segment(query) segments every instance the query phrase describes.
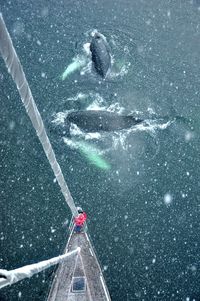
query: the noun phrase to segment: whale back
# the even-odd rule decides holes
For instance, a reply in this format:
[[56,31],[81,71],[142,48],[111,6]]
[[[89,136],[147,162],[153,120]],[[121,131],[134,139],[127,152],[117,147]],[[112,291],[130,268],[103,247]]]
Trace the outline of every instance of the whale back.
[[92,39],[90,46],[90,52],[91,50],[93,64],[96,71],[102,78],[105,78],[109,69],[111,65],[111,58],[109,48],[105,38],[102,34],[96,32]]
[[95,132],[106,131],[104,132],[115,131],[130,128],[135,125],[142,122],[143,120],[138,119],[130,115],[120,115],[116,113],[107,111],[96,110],[89,110],[85,111],[78,111],[70,112],[67,117],[67,121],[75,124],[81,129],[86,132]]

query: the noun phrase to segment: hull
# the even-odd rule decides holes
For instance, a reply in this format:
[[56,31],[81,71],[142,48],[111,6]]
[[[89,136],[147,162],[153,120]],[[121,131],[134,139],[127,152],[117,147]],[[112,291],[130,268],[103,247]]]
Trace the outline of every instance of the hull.
[[72,229],[65,251],[66,252],[73,250],[79,246],[82,250],[78,256],[59,265],[54,278],[49,295],[47,301],[111,301],[111,300],[101,269],[87,233],[85,232],[76,235]]

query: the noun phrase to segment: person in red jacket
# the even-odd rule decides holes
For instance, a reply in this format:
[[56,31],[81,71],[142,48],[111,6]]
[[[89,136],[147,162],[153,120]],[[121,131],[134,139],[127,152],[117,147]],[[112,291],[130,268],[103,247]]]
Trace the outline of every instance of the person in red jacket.
[[78,217],[77,215],[74,219],[75,227],[75,231],[76,233],[80,233],[82,229],[87,218],[87,214],[79,207],[77,208],[78,210]]

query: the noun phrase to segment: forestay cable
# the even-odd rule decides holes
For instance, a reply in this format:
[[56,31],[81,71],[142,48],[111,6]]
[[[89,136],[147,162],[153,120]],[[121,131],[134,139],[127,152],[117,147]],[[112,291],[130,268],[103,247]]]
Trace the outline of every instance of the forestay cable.
[[0,51],[3,58],[7,67],[8,71],[11,75],[16,85],[27,113],[30,118],[33,125],[47,157],[52,168],[56,178],[60,186],[65,199],[71,210],[73,215],[76,216],[77,214],[77,210],[67,185],[65,181],[60,167],[56,159],[55,154],[53,150],[45,129],[41,116],[38,110],[27,81],[21,64],[14,48],[12,41],[5,24],[1,12],[0,15]]

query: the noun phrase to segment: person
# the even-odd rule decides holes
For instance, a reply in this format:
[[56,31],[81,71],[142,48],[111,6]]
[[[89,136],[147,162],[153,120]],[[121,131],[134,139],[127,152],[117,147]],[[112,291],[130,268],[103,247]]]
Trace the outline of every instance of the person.
[[77,208],[78,212],[78,217],[77,215],[74,219],[75,227],[75,232],[77,233],[81,233],[81,231],[87,218],[87,214],[82,210],[83,209],[79,207]]

